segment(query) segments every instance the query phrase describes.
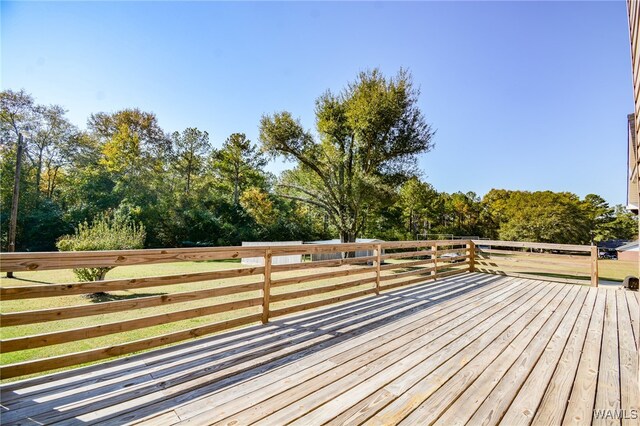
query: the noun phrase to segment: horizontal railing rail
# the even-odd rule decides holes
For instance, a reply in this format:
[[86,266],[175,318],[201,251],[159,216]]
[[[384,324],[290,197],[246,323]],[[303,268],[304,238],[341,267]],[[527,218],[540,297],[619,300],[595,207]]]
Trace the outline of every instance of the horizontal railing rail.
[[598,252],[596,246],[507,241],[487,240],[472,240],[475,247],[474,259],[476,271],[520,277],[529,277],[576,284],[590,284],[598,287]]
[[[11,306],[0,314],[0,323],[3,332],[0,348],[1,354],[18,354],[19,361],[0,366],[0,378],[7,379],[96,361],[149,349],[257,322],[267,323],[270,319],[310,309],[381,293],[386,290],[474,270],[474,246],[471,240],[427,241],[399,242],[194,248],[79,252],[5,253],[0,255],[0,272],[49,271],[64,269],[148,265],[172,262],[225,260],[258,257],[264,260],[261,266],[236,267],[232,263],[228,269],[167,275],[109,279],[101,281],[0,286],[0,299]],[[272,264],[275,256],[333,254],[335,259],[312,260],[289,264]],[[120,299],[82,303],[78,296],[110,293],[119,291],[134,292]],[[141,289],[155,289],[153,293],[134,293]],[[127,337],[104,340],[105,336],[122,336],[127,333]],[[75,350],[74,342],[90,349]],[[189,284],[188,290],[170,287]],[[53,308],[47,300],[61,303]]]

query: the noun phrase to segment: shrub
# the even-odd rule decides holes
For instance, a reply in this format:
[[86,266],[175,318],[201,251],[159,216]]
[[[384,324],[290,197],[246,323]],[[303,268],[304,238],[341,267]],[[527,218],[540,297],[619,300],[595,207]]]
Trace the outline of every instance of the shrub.
[[[138,249],[143,247],[146,235],[145,227],[126,218],[116,217],[106,214],[96,216],[90,226],[87,222],[80,223],[73,234],[61,237],[56,244],[60,251],[88,251]],[[86,268],[74,269],[74,272],[80,281],[93,281],[104,280],[105,274],[114,267],[99,267],[97,268]]]

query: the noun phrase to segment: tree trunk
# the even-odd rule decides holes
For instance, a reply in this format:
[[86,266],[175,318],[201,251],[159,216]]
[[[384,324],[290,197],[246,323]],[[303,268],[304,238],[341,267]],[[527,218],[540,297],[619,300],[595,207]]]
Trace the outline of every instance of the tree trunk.
[[[16,238],[17,218],[19,199],[20,181],[23,145],[23,139],[22,134],[19,134],[18,139],[15,174],[14,181],[14,186],[12,200],[8,241],[8,252],[15,252]],[[6,275],[7,278],[13,278],[13,272],[9,271]]]
[[41,175],[42,171],[42,166],[43,148],[41,148],[38,154],[37,168],[36,171],[36,193],[39,194],[40,192]]
[[234,180],[234,190],[233,194],[234,200],[234,205],[238,206],[239,202],[239,178],[240,180],[239,173],[239,168],[237,165],[233,167],[235,168],[234,173],[235,171]]

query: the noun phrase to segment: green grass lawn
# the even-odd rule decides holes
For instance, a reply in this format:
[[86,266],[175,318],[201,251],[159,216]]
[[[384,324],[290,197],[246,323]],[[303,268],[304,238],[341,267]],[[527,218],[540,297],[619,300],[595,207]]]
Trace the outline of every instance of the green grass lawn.
[[599,275],[600,279],[614,281],[622,281],[628,275],[638,276],[639,267],[638,262],[629,261],[601,259],[599,262]]

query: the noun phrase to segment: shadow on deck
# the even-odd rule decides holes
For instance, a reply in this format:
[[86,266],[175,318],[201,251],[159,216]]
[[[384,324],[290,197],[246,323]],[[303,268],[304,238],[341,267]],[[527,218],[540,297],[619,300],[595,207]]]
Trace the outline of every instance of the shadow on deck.
[[9,384],[1,388],[2,424],[80,424],[95,423],[204,424],[295,423],[304,424],[345,423],[412,424],[482,422],[511,424],[520,419],[550,424],[557,420],[590,421],[593,409],[625,409],[629,417],[637,407],[638,300],[636,293],[475,273],[468,273],[277,320],[109,362]]

